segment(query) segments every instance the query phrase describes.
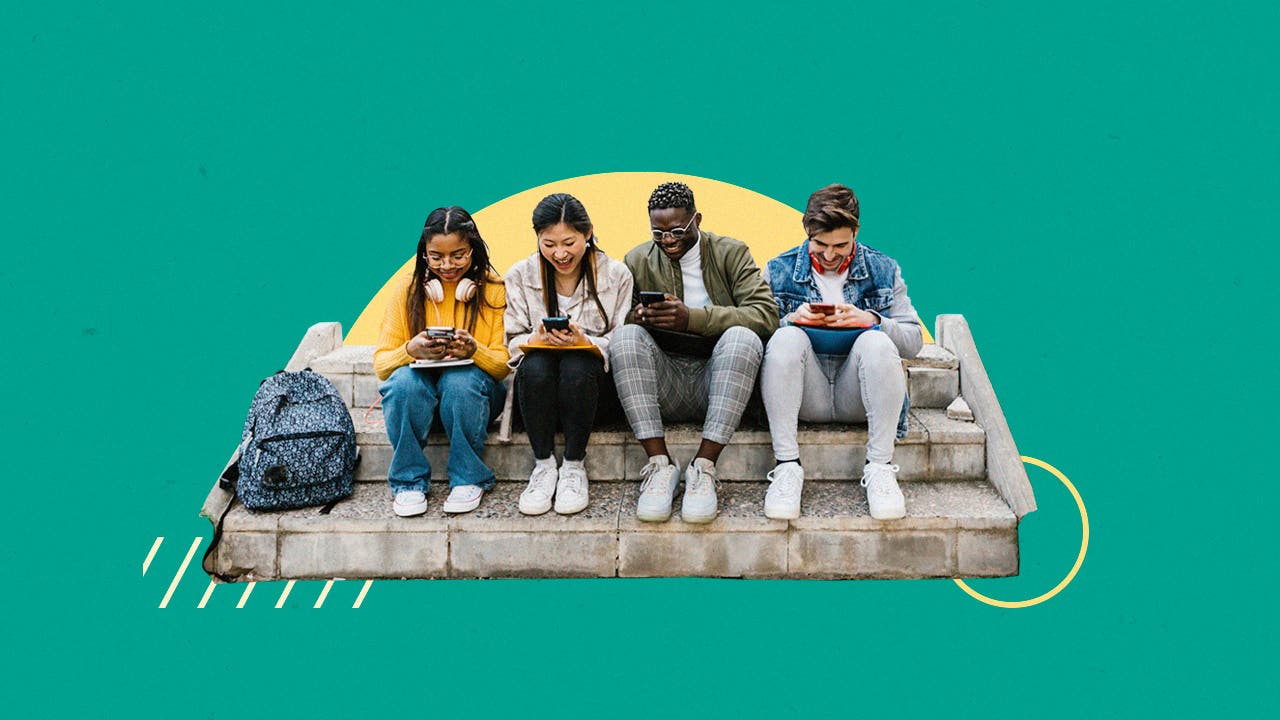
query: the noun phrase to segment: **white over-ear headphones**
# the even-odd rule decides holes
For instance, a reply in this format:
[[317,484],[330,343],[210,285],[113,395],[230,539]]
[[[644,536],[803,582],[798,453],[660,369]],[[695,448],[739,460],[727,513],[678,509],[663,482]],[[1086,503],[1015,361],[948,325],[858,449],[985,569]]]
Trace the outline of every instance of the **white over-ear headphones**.
[[[459,302],[467,302],[473,299],[477,292],[477,285],[472,279],[463,277],[458,283],[455,294],[455,299]],[[438,278],[431,278],[423,284],[427,299],[434,303],[441,303],[444,298],[443,286]]]

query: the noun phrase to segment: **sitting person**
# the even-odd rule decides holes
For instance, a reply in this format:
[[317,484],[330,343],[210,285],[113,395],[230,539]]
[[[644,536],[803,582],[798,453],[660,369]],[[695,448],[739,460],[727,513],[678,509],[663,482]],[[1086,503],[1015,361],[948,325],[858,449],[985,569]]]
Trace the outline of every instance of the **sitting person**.
[[[896,260],[856,241],[859,224],[859,205],[853,191],[842,185],[831,185],[811,194],[803,218],[807,241],[767,262],[767,278],[785,325],[768,342],[760,380],[777,466],[767,475],[771,483],[765,497],[765,513],[769,518],[790,519],[798,518],[804,477],[797,438],[798,418],[810,422],[866,422],[869,430],[861,485],[866,488],[871,516],[877,519],[895,519],[905,516],[905,502],[896,478],[899,467],[892,464],[895,437],[906,434],[906,382],[900,359],[914,357],[922,348],[922,331]],[[807,334],[794,323],[834,328],[868,328],[857,336],[847,356],[816,355]]]
[[[385,314],[373,366],[382,383],[379,388],[393,456],[388,474],[395,514],[405,517],[426,513],[431,467],[422,450],[437,414],[450,443],[447,468],[451,490],[442,508],[447,513],[469,512],[477,507],[484,492],[494,486],[495,474],[481,459],[488,427],[504,406],[505,388],[500,382],[509,372],[503,322],[506,289],[490,264],[488,248],[467,211],[455,206],[431,211],[418,242],[414,271],[396,286]],[[410,367],[418,360],[441,362],[438,368]]]
[[664,421],[703,421],[702,444],[686,470],[681,515],[686,522],[709,522],[717,516],[716,461],[736,430],[754,388],[765,341],[777,327],[777,307],[745,243],[701,229],[702,216],[696,208],[692,191],[682,183],[663,183],[654,190],[647,204],[653,238],[625,255],[626,264],[634,276],[638,302],[628,316],[629,324],[616,331],[609,350],[618,395],[630,425],[648,457],[637,507],[640,521],[666,521],[670,516],[673,497],[680,475],[665,442]]
[[[518,505],[521,513],[538,516],[552,508],[559,514],[572,514],[587,508],[589,495],[584,459],[602,394],[607,407],[617,405],[612,379],[607,376],[609,342],[614,331],[624,324],[632,293],[632,277],[625,265],[599,250],[590,218],[580,200],[563,193],[546,196],[533,211],[532,222],[539,250],[512,266],[506,277],[507,299],[505,326],[511,367],[518,367],[514,389],[536,464]],[[558,471],[553,453],[557,423],[564,433],[563,462]],[[543,319],[569,317],[566,329],[545,328]],[[588,348],[584,350],[520,349],[522,345]]]

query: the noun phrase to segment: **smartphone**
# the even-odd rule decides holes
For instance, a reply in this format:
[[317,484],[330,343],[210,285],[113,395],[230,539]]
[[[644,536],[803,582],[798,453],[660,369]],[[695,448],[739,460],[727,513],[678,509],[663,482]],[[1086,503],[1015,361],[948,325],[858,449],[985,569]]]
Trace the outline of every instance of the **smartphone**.
[[833,315],[836,311],[834,304],[824,303],[810,303],[809,307],[812,312],[824,315]]
[[640,291],[639,295],[641,304],[648,306],[657,303],[665,302],[666,298],[665,293],[652,291]]
[[442,340],[453,340],[455,336],[455,328],[448,326],[428,326],[426,330],[428,338]]
[[564,316],[559,317],[550,317],[542,319],[542,325],[548,332],[558,330],[569,330],[569,318]]

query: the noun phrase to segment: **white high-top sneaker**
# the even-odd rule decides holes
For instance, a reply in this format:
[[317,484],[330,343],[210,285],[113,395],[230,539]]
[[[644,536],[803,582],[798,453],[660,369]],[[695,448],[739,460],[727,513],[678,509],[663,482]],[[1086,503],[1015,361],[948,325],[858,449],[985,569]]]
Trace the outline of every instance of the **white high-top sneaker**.
[[552,498],[555,492],[557,483],[557,471],[554,458],[550,458],[548,462],[536,462],[527,487],[521,494],[518,506],[520,513],[527,515],[542,515],[552,508]]
[[640,521],[659,522],[668,520],[671,514],[673,497],[679,478],[679,469],[672,464],[667,456],[653,456],[641,471],[642,480],[637,507],[637,516]]
[[871,517],[880,520],[899,519],[905,517],[905,499],[898,485],[896,475],[899,470],[899,465],[876,463],[869,463],[864,466],[864,472],[861,482],[862,487],[866,488]]
[[708,523],[715,519],[718,511],[718,501],[716,491],[716,469],[712,462],[704,458],[696,458],[687,469],[685,475],[685,490],[682,498],[681,517],[687,523]]
[[789,520],[798,518],[800,514],[800,507],[804,476],[803,468],[796,462],[781,463],[766,475],[771,484],[765,494],[764,511],[767,518]]
[[576,513],[586,508],[589,502],[588,489],[588,481],[583,461],[571,461],[565,460],[559,471],[558,481],[556,485],[555,508],[556,513],[564,515]]

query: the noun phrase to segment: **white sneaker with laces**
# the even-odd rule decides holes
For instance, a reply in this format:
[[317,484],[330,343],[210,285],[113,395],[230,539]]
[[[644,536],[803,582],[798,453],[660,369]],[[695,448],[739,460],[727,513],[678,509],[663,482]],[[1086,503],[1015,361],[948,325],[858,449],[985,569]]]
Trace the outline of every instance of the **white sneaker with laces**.
[[416,490],[405,490],[394,493],[393,510],[397,516],[406,517],[421,515],[426,512],[428,503],[426,493]]
[[766,475],[771,484],[766,493],[764,507],[766,518],[790,520],[799,518],[802,491],[804,480],[804,472],[802,466],[794,462],[781,463]]
[[879,520],[899,519],[905,517],[905,500],[897,482],[896,474],[900,470],[898,465],[875,463],[869,463],[864,466],[864,472],[861,482],[862,487],[866,488],[867,497],[871,516]]
[[559,470],[558,481],[555,487],[555,512],[564,515],[573,514],[579,512],[587,507],[589,501],[588,490],[588,481],[584,466],[582,461],[565,461]]
[[685,490],[682,498],[681,517],[687,523],[708,523],[715,519],[718,512],[718,501],[716,491],[716,473],[715,464],[704,458],[696,458],[687,469],[685,475]]
[[667,456],[653,456],[641,471],[640,495],[637,504],[637,518],[642,521],[651,522],[662,522],[669,519],[672,509],[672,502],[676,486],[679,480],[679,469],[672,464]]
[[443,505],[443,511],[449,513],[463,513],[472,511],[478,506],[484,492],[478,485],[460,485],[452,488],[449,495]]
[[552,508],[552,498],[556,490],[557,471],[553,461],[546,464],[536,463],[530,477],[528,486],[521,494],[519,499],[518,508],[521,513],[527,515],[542,515]]

